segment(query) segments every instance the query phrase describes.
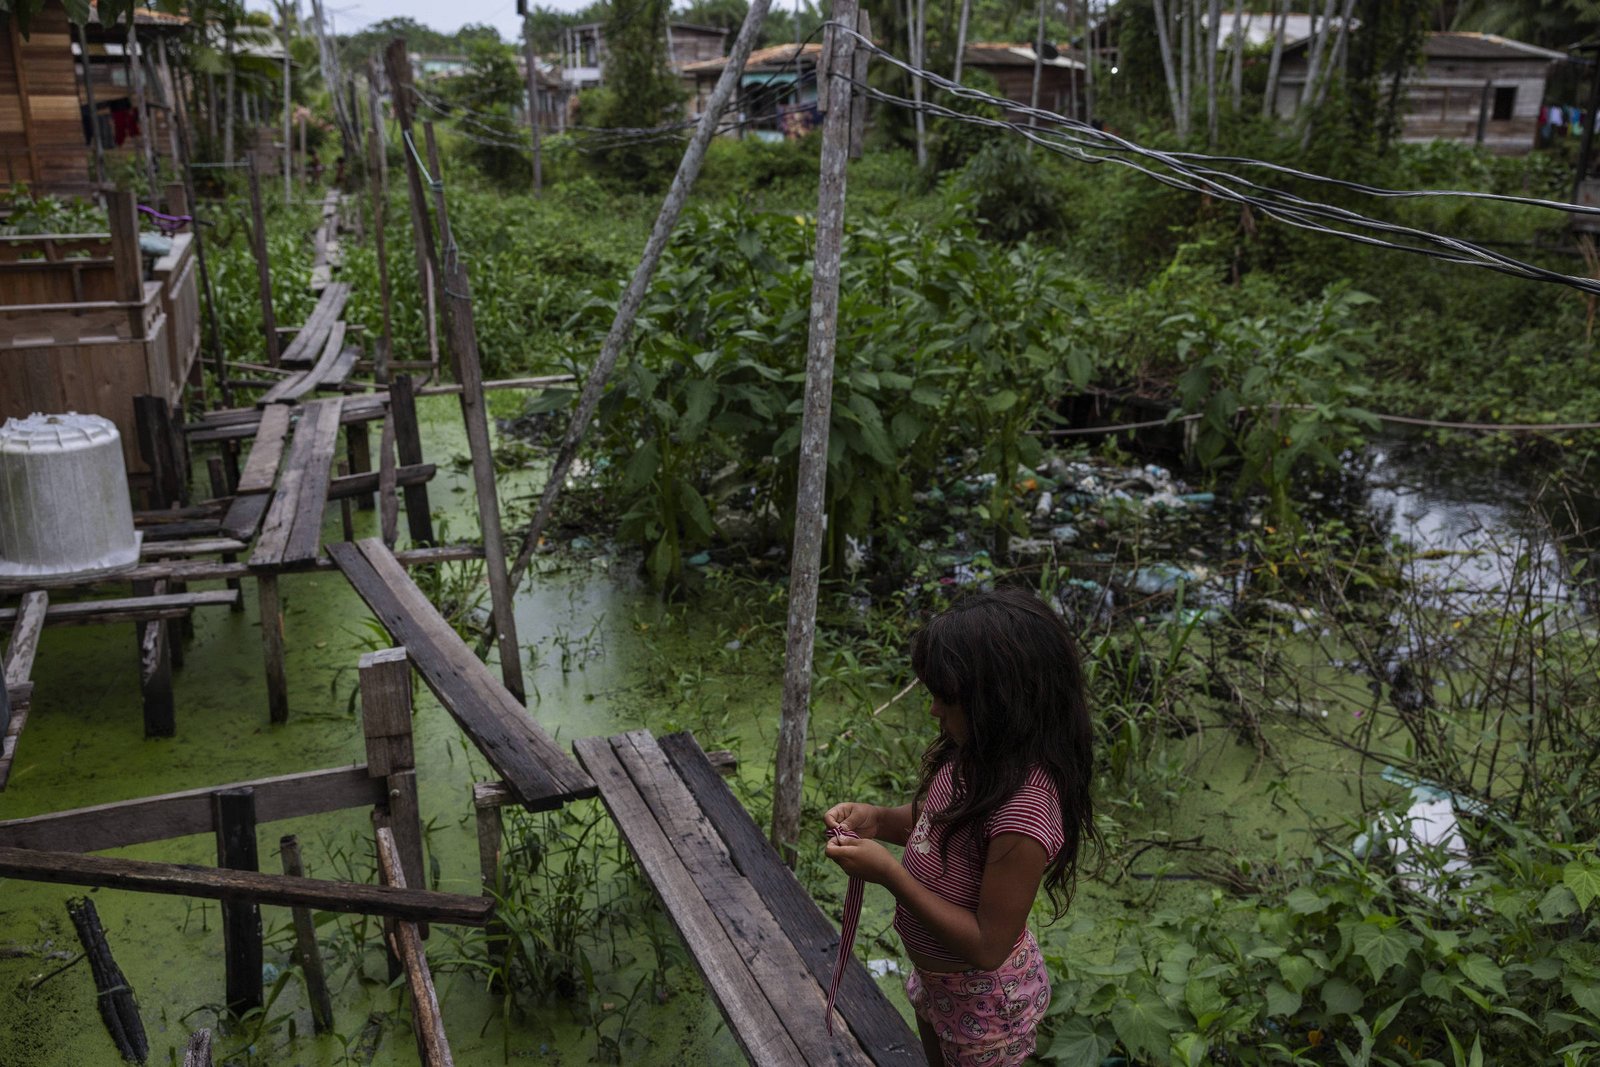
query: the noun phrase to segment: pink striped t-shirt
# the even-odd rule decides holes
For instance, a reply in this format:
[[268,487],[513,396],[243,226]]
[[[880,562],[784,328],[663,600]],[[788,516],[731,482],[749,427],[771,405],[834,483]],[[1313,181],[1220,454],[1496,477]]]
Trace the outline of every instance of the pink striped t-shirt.
[[[941,841],[948,827],[933,822],[928,813],[946,810],[954,799],[952,763],[946,762],[935,774],[904,850],[902,864],[918,882],[953,904],[975,913],[979,903],[983,869],[974,863],[970,830],[952,838],[941,861]],[[1065,840],[1057,789],[1044,767],[1035,765],[1016,793],[990,815],[983,828],[986,842],[1003,833],[1020,833],[1038,842],[1045,848],[1048,862],[1053,861]],[[897,904],[893,924],[907,948],[927,957],[950,962],[961,962],[905,906]]]

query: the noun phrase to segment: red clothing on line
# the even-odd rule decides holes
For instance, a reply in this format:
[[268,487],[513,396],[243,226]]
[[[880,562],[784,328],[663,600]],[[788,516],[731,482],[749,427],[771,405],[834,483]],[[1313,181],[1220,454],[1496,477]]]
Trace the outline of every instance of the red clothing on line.
[[[979,903],[983,868],[974,862],[970,830],[952,838],[941,860],[941,845],[949,827],[931,821],[930,812],[944,811],[954,802],[953,765],[947,761],[935,774],[904,851],[902,864],[918,882],[953,904],[975,913]],[[1046,851],[1047,863],[1053,861],[1065,841],[1059,797],[1053,781],[1042,765],[1033,766],[1018,791],[990,815],[983,827],[985,844],[1001,833],[1020,833],[1040,843]],[[927,957],[950,962],[964,962],[953,954],[904,905],[897,905],[893,924],[907,948]]]

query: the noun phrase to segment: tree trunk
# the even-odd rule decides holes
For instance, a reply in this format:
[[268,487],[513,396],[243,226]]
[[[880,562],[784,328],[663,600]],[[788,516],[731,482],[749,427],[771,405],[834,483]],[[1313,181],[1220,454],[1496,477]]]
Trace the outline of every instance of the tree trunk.
[[[1045,12],[1044,0],[1040,0],[1038,8],[1038,18],[1035,45],[1035,56],[1030,97],[1030,109],[1038,110],[1042,70],[1042,49],[1044,40]],[[1035,115],[1029,114],[1029,127],[1037,127],[1037,119]]]
[[1084,12],[1083,61],[1085,66],[1086,120],[1092,122],[1095,118],[1097,111],[1097,86],[1095,70],[1096,50],[1094,44],[1094,32],[1092,4],[1085,0]]
[[292,145],[292,109],[291,98],[292,92],[288,6],[287,2],[280,2],[280,11],[282,18],[282,39],[284,51],[283,68],[283,151],[282,158],[284,193],[284,198],[286,205],[292,198],[292,178],[291,167]]
[[1194,22],[1195,5],[1199,0],[1178,0],[1181,4],[1182,22],[1179,28],[1181,39],[1180,95],[1183,117],[1179,135],[1184,138],[1188,136],[1190,121],[1193,113],[1193,90]]
[[1264,94],[1262,113],[1264,117],[1270,118],[1276,115],[1276,99],[1283,47],[1285,42],[1285,34],[1286,20],[1291,0],[1282,0],[1274,22],[1273,31],[1274,38],[1266,86]]
[[231,32],[225,42],[225,54],[227,65],[224,87],[224,106],[223,157],[225,162],[234,162],[235,141],[236,77],[233,40]]
[[1204,30],[1204,52],[1206,84],[1207,133],[1209,146],[1215,147],[1218,131],[1217,66],[1221,8],[1221,0],[1210,0]]
[[1242,67],[1244,48],[1243,0],[1235,0],[1232,36],[1232,61],[1230,90],[1231,96],[1231,108],[1234,114],[1238,114],[1242,105]]
[[[1163,0],[1153,0],[1158,41],[1174,124],[1181,140],[1186,131],[1177,71],[1173,54],[1171,29]],[[1179,4],[1183,0],[1173,0]]]
[[[926,0],[907,0],[908,10],[911,14],[911,51],[913,68],[925,69],[925,43]],[[927,164],[926,135],[926,117],[922,108],[924,89],[922,78],[914,76],[912,80],[912,95],[917,107],[915,112],[916,156],[919,169],[925,169]]]
[[971,0],[961,0],[960,14],[956,38],[956,50],[952,80],[957,83],[961,82],[966,42],[971,8]]
[[1302,88],[1300,100],[1300,110],[1304,110],[1312,104],[1325,48],[1329,22],[1331,21],[1337,0],[1326,0],[1320,23],[1313,21],[1306,80]]

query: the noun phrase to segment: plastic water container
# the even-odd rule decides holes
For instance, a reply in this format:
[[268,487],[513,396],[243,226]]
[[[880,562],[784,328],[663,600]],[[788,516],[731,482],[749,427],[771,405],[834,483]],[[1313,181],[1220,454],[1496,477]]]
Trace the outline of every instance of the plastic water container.
[[130,568],[139,561],[141,535],[135,531],[119,432],[111,421],[97,415],[71,413],[59,415],[38,414],[7,420],[0,428],[0,581],[13,583],[85,578]]

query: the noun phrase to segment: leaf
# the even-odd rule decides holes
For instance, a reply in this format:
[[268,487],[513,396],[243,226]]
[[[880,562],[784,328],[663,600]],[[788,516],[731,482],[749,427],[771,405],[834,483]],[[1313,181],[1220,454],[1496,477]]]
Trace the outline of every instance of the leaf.
[[1562,884],[1571,890],[1581,908],[1586,911],[1590,904],[1600,893],[1600,864],[1589,860],[1574,860],[1566,865],[1563,871]]
[[1352,933],[1352,951],[1366,962],[1374,982],[1379,982],[1390,968],[1403,963],[1418,940],[1417,936],[1400,929],[1368,921],[1356,926]]
[[1192,978],[1186,982],[1184,992],[1186,1006],[1202,1028],[1219,1015],[1229,1006],[1231,1000],[1222,994],[1219,984],[1215,981]]
[[1278,969],[1289,989],[1302,993],[1320,977],[1322,972],[1317,966],[1303,956],[1295,955],[1285,955],[1278,960]]
[[1439,971],[1429,971],[1422,975],[1419,982],[1420,987],[1427,996],[1446,1001],[1450,1000],[1456,988],[1456,981],[1452,978]]
[[1331,978],[1322,985],[1322,998],[1325,1009],[1331,1014],[1348,1016],[1356,1014],[1362,1006],[1364,999],[1360,991],[1354,986],[1340,978]]
[[1302,996],[1298,993],[1292,992],[1279,982],[1270,982],[1266,987],[1267,1015],[1290,1017],[1299,1011],[1302,1005]]
[[1538,904],[1537,909],[1542,919],[1548,924],[1560,923],[1581,910],[1575,894],[1566,884],[1552,886]]
[[1123,998],[1114,1005],[1111,1012],[1112,1023],[1120,1040],[1132,1052],[1150,1059],[1159,1059],[1166,1055],[1170,1047],[1172,1034],[1185,1028],[1178,1014],[1162,999],[1152,993],[1140,997]]
[[1286,901],[1291,911],[1299,915],[1315,914],[1324,911],[1333,903],[1331,899],[1320,894],[1308,887],[1299,887],[1288,894]]
[[900,410],[894,415],[890,425],[891,436],[896,447],[903,450],[909,448],[925,430],[925,424],[908,410]]
[[710,540],[714,535],[714,526],[705,501],[699,492],[688,481],[679,481],[678,486],[678,498],[682,513],[692,528],[702,540]]
[[1505,996],[1506,992],[1502,969],[1486,955],[1474,954],[1458,961],[1457,966],[1465,977],[1480,987]]
[[1043,1054],[1043,1058],[1060,1067],[1099,1067],[1115,1046],[1115,1039],[1101,1030],[1092,1019],[1082,1015],[1073,1015],[1058,1027],[1049,1048]]
[[928,386],[916,386],[911,391],[910,397],[913,402],[923,406],[938,408],[943,402],[943,395],[937,390]]
[[717,385],[711,380],[697,379],[686,383],[687,403],[680,431],[683,438],[691,441],[699,435],[717,398]]
[[568,406],[576,391],[571,389],[560,389],[550,388],[541,391],[538,395],[532,398],[524,405],[523,414],[543,414],[563,409]]
[[1017,393],[1010,389],[1003,389],[985,398],[984,403],[985,408],[992,413],[1002,413],[1015,406],[1019,398]]
[[1587,983],[1569,982],[1566,991],[1575,1003],[1585,1011],[1596,1018],[1600,1018],[1600,985]]
[[653,438],[637,450],[629,460],[625,468],[621,491],[624,496],[633,495],[652,481],[659,465],[659,452],[657,443]]

